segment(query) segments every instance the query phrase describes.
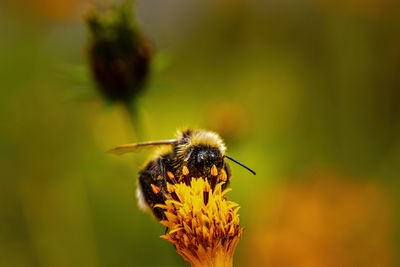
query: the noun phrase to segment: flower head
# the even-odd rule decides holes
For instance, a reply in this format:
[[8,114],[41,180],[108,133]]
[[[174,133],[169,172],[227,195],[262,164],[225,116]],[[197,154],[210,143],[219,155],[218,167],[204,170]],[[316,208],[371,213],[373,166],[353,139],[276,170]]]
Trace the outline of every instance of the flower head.
[[189,183],[167,184],[169,195],[165,195],[166,199],[165,204],[156,206],[163,209],[166,219],[159,222],[168,228],[169,232],[160,237],[172,243],[180,255],[193,266],[232,266],[233,253],[244,230],[245,229],[239,227],[239,214],[238,216],[239,205],[226,199],[225,194],[232,189],[222,190],[223,182],[217,184],[213,191],[208,181],[201,178],[197,179],[193,178]]

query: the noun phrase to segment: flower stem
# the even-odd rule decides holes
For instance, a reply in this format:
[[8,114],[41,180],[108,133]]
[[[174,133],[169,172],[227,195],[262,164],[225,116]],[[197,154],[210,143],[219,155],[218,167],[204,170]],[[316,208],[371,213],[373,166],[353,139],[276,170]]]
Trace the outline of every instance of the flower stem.
[[126,110],[130,121],[132,125],[136,140],[136,141],[140,141],[143,140],[144,135],[143,130],[142,123],[140,119],[139,112],[136,103],[131,102],[127,101],[124,101],[123,104]]

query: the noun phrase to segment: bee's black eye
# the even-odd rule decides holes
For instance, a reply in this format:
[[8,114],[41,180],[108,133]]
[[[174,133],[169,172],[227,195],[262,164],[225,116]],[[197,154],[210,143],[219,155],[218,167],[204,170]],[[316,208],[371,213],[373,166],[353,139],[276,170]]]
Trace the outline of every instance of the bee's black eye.
[[204,162],[205,156],[202,154],[198,154],[196,161],[196,163],[201,164]]

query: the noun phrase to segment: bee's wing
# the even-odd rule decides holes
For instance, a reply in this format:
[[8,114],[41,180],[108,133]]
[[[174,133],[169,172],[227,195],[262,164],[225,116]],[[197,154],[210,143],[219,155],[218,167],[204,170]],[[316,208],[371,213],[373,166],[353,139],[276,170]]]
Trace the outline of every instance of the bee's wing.
[[136,152],[146,148],[152,148],[165,145],[172,145],[178,142],[181,139],[170,139],[168,140],[152,141],[140,143],[133,144],[129,144],[121,145],[107,151],[109,153],[118,154],[118,155],[127,153],[132,152]]

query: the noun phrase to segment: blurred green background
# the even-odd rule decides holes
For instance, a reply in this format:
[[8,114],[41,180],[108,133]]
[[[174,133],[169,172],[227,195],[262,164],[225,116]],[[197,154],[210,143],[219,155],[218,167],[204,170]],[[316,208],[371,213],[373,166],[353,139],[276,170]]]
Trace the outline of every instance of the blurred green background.
[[[400,223],[396,208],[400,202],[400,3],[394,0],[352,0],[348,1],[296,0],[255,0],[187,1],[137,0],[135,11],[137,23],[153,43],[156,52],[150,81],[137,102],[145,140],[171,138],[177,129],[185,126],[200,127],[218,131],[227,143],[228,153],[257,171],[257,177],[232,164],[233,176],[229,198],[241,205],[241,224],[246,230],[235,254],[235,266],[400,266]],[[17,0],[0,2],[0,266],[187,266],[170,244],[159,238],[165,229],[148,215],[138,210],[134,193],[138,170],[150,155],[145,153],[117,157],[103,152],[112,146],[137,141],[128,115],[120,104],[107,104],[95,89],[88,74],[86,53],[87,33],[83,18],[89,3],[83,0]]]

